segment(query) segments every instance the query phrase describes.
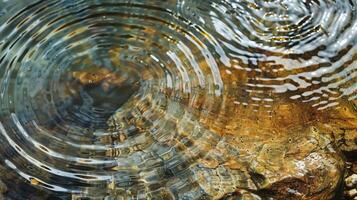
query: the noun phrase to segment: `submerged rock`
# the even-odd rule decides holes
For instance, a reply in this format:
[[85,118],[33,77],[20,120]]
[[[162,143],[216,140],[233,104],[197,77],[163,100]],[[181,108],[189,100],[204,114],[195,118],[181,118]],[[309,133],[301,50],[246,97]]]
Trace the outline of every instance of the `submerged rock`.
[[352,174],[352,175],[346,178],[345,183],[346,181],[346,186],[350,188],[356,187],[357,185],[357,174]]
[[0,200],[5,200],[5,198],[3,194],[6,193],[8,189],[6,185],[0,180]]
[[[243,118],[245,113],[235,113],[235,120],[229,121],[232,117],[223,118],[231,113],[221,115],[214,121],[210,121],[209,116],[202,116],[198,117],[185,111],[179,103],[167,101],[165,105],[170,117],[164,118],[164,113],[153,110],[146,110],[145,106],[150,108],[150,103],[130,114],[119,110],[109,121],[110,127],[119,132],[117,140],[112,137],[110,141],[116,141],[127,145],[127,140],[121,140],[120,135],[125,134],[127,139],[145,136],[157,119],[163,128],[156,130],[146,147],[131,150],[129,155],[142,148],[151,153],[150,143],[162,143],[171,147],[175,152],[173,156],[175,165],[180,167],[172,168],[170,172],[170,181],[161,186],[174,189],[179,179],[187,178],[187,184],[192,185],[190,189],[172,194],[177,199],[189,198],[194,199],[202,198],[215,199],[264,199],[268,198],[285,200],[286,199],[333,199],[342,185],[345,167],[345,163],[333,134],[327,132],[332,126],[326,126],[319,120],[311,120],[309,117],[311,113],[299,112],[291,112],[291,109],[304,109],[292,104],[288,107],[276,107],[274,111],[275,115],[274,120],[267,118],[258,120],[254,118]],[[128,134],[133,126],[139,131],[133,135]],[[326,119],[325,116],[315,115],[317,119]],[[168,159],[158,155],[158,159]],[[170,131],[176,132],[174,136],[170,134]],[[161,182],[166,182],[163,178]]]
[[357,163],[353,163],[351,167],[350,166],[348,173],[347,171],[347,176],[345,180],[345,189],[344,193],[345,199],[356,199],[357,197],[357,170],[353,168],[357,166]]
[[[274,199],[332,199],[340,185],[343,176],[344,166],[344,161],[333,148],[331,138],[326,137],[317,133],[313,127],[311,127],[304,131],[290,134],[290,137],[276,140],[266,140],[261,142],[251,153],[238,155],[234,158],[235,166],[231,165],[232,161],[227,161],[212,169],[208,170],[213,166],[205,165],[207,171],[214,171],[198,182],[205,191],[211,195],[214,199],[226,196],[223,192],[234,193],[242,189],[264,198],[270,197]],[[228,177],[219,172],[221,167],[224,171],[233,178],[223,180],[222,177]],[[221,149],[213,150],[209,153],[211,159],[220,151],[225,151]],[[238,143],[234,146],[238,152],[241,152]],[[233,174],[241,174],[234,178]],[[213,182],[214,179],[221,180],[217,182]],[[252,149],[254,145],[252,142]],[[248,157],[249,159],[243,160]]]
[[333,136],[335,143],[338,147],[344,154],[348,160],[353,161],[357,161],[357,114],[356,116],[357,110],[357,101],[342,101],[339,108],[332,110],[325,115],[327,115],[324,120],[323,119],[319,125],[323,131],[323,134],[329,134]]
[[[238,105],[231,97],[228,92],[224,94],[219,104],[214,104],[216,98],[198,99],[193,103],[189,103],[183,98],[172,100],[166,97],[171,96],[171,91],[167,90],[153,98],[147,96],[145,100],[134,97],[117,110],[107,121],[108,131],[114,133],[101,136],[100,141],[107,144],[119,144],[124,148],[109,148],[104,155],[115,158],[124,156],[129,166],[133,164],[136,170],[142,170],[138,177],[147,182],[148,194],[157,195],[157,188],[162,187],[161,193],[165,198],[182,199],[186,198],[193,199],[201,198],[216,199],[263,199],[268,198],[285,200],[290,199],[333,199],[343,184],[345,165],[342,153],[351,154],[356,150],[356,135],[357,120],[355,114],[355,105],[350,102],[341,102],[339,108],[321,112],[307,105],[284,99],[276,102],[270,107],[255,108],[244,105]],[[97,69],[93,71],[78,71],[71,74],[79,83],[85,85],[93,85],[104,81],[105,85],[122,84],[123,80],[116,81],[117,75],[105,70]],[[203,114],[197,111],[203,109],[201,105],[203,101],[211,102],[210,112]],[[108,188],[114,191],[123,191],[118,183],[110,182]],[[132,196],[139,195],[140,187],[132,183]],[[139,157],[143,162],[138,166],[134,164]],[[220,109],[214,110],[216,105],[220,105]],[[160,183],[150,182],[159,179]],[[120,171],[119,167],[114,169]]]
[[4,193],[7,192],[8,189],[6,185],[0,180],[0,193]]

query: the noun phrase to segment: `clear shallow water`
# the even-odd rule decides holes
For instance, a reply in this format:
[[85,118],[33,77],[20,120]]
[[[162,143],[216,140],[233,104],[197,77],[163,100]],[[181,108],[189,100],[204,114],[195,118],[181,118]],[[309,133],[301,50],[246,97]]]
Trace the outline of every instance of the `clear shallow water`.
[[[276,105],[291,105],[319,112],[327,112],[338,107],[342,103],[355,102],[357,97],[357,38],[356,1],[310,1],[189,1],[35,1],[0,1],[0,145],[1,166],[8,177],[4,181],[11,189],[8,195],[16,199],[26,198],[39,192],[65,198],[72,194],[92,197],[119,196],[143,198],[170,195],[183,199],[195,199],[206,195],[208,189],[197,183],[198,176],[209,177],[209,172],[201,169],[200,159],[206,157],[210,148],[218,148],[225,133],[235,133],[230,126],[232,121],[243,123],[246,118],[252,119],[274,121]],[[238,179],[239,175],[229,174],[231,182]]]

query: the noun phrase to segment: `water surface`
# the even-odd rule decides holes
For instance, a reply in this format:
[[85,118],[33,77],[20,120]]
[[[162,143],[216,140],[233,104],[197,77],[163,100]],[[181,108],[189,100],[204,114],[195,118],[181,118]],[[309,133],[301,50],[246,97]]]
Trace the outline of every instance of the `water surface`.
[[[228,173],[214,184],[220,185],[232,184],[231,188],[220,186],[222,191],[214,194],[199,178],[205,177],[209,182],[210,172],[201,160],[207,157],[211,149],[223,148],[221,141],[244,136],[238,127],[249,127],[247,123],[255,123],[254,127],[268,127],[272,125],[280,127],[297,126],[347,104],[356,105],[357,93],[357,3],[353,0],[222,0],[165,0],[142,1],[138,0],[58,0],[43,1],[21,0],[8,1],[0,0],[0,143],[0,170],[6,175],[1,175],[9,190],[6,195],[11,199],[69,198],[73,195],[87,197],[118,197],[132,199],[143,199],[154,197],[183,199],[216,198],[223,194],[234,191],[234,185],[247,186],[238,170]],[[283,119],[277,118],[282,104],[291,113]],[[225,153],[236,156],[239,152]]]

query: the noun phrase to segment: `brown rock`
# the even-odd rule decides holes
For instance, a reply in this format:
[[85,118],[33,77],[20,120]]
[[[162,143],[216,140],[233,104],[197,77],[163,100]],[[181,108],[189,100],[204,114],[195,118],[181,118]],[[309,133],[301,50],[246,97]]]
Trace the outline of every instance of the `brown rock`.
[[269,196],[275,199],[329,199],[333,198],[335,194],[335,190],[341,182],[344,167],[344,163],[331,145],[331,139],[315,132],[314,127],[310,127],[305,134],[303,133],[292,135],[290,139],[294,142],[284,141],[266,143],[251,164],[249,171],[252,179],[257,186],[257,191],[262,197]]
[[0,180],[0,193],[6,193],[8,189],[6,185]]
[[[336,190],[340,185],[343,177],[344,165],[344,161],[334,147],[331,136],[321,134],[316,127],[311,127],[298,129],[287,133],[288,137],[283,137],[271,139],[259,137],[254,139],[244,138],[240,140],[232,140],[222,141],[222,145],[217,145],[217,148],[210,151],[206,157],[208,161],[200,163],[207,169],[201,169],[195,171],[199,178],[198,182],[203,189],[214,199],[224,197],[239,190],[244,189],[249,193],[258,195],[262,198],[284,199],[330,199],[334,198]],[[245,145],[249,146],[251,151],[245,150]],[[234,151],[241,152],[235,155]],[[249,143],[244,145],[240,142]]]
[[350,188],[357,187],[357,174],[352,174],[352,175],[348,177],[345,179],[346,185],[346,186]]
[[343,153],[344,153],[348,160],[355,161],[357,160],[357,119],[357,106],[356,102],[342,101],[340,107],[327,113],[328,117],[327,121],[324,121],[324,125],[320,125],[322,127],[324,126],[325,132],[329,132],[334,138],[336,144]]

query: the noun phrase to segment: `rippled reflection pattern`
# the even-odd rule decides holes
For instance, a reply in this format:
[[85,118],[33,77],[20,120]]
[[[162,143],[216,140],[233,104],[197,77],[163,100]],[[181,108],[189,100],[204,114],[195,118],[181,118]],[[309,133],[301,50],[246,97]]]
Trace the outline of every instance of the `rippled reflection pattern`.
[[[107,196],[134,199],[157,198],[166,199],[175,198],[180,199],[219,198],[239,187],[250,188],[250,182],[241,166],[226,167],[225,161],[231,163],[242,154],[242,148],[227,141],[240,138],[243,147],[242,130],[249,121],[262,126],[275,124],[278,105],[291,105],[292,113],[296,107],[317,113],[336,108],[343,102],[354,102],[357,97],[357,40],[356,0],[331,1],[327,0],[212,0],[208,1],[190,0],[143,1],[137,0],[62,0],[39,1],[21,0],[9,1],[1,0],[0,5],[0,146],[1,169],[7,176],[6,182],[14,199],[29,197],[39,190],[47,194],[93,197],[103,197]],[[245,150],[254,149],[248,141]]]

